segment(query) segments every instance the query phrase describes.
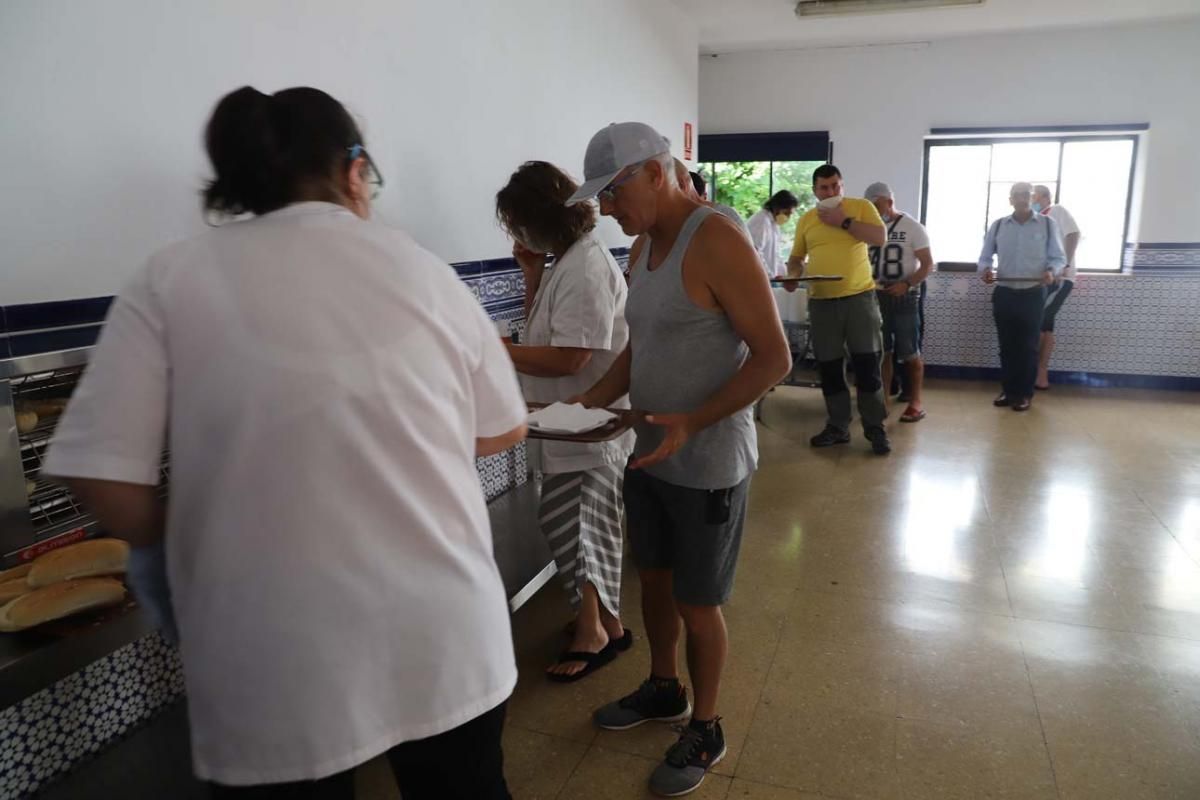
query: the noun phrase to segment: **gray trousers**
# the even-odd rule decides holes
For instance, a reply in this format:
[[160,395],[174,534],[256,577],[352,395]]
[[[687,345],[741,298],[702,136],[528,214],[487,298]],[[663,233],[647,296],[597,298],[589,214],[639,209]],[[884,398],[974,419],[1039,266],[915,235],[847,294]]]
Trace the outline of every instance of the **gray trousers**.
[[864,430],[882,425],[887,415],[880,371],[880,355],[882,350],[881,317],[874,289],[858,294],[836,299],[812,299],[809,303],[810,332],[827,409],[827,425],[848,432],[851,419],[851,400],[845,377],[845,354],[849,352],[855,379],[859,412]]

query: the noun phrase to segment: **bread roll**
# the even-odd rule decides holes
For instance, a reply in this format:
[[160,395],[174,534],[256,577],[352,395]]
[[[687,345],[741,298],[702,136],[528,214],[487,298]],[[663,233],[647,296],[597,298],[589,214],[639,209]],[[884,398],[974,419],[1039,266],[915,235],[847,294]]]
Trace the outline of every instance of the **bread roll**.
[[12,568],[0,571],[0,583],[19,578],[25,578],[31,570],[32,564],[26,563]]
[[41,418],[46,418],[61,415],[65,410],[68,400],[64,398],[48,398],[43,400],[30,401],[24,404],[24,409],[35,413]]
[[19,410],[15,413],[17,429],[19,434],[26,434],[34,430],[37,426],[39,419],[37,414],[33,411]]
[[101,538],[77,543],[46,553],[35,560],[26,578],[30,586],[36,588],[48,586],[62,581],[94,576],[119,574],[126,572],[129,555],[129,544],[120,539]]
[[24,578],[16,578],[11,580],[0,582],[0,605],[5,604],[32,591]]
[[18,631],[84,611],[119,604],[125,596],[125,589],[119,580],[108,578],[84,578],[79,580],[67,581],[34,590],[9,602],[0,608],[0,632],[11,632]]

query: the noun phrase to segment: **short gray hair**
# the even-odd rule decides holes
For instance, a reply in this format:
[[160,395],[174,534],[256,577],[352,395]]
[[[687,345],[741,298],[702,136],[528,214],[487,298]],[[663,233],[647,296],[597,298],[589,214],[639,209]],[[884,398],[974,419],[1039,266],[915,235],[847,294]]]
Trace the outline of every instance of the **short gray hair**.
[[1048,186],[1039,184],[1033,186],[1033,193],[1035,197],[1043,195],[1052,199],[1053,199],[1053,194]]

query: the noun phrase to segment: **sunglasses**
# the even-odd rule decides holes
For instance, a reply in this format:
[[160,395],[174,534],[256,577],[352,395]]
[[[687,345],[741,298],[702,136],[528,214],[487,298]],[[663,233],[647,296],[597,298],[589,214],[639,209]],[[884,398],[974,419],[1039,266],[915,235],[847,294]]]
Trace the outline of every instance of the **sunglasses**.
[[384,180],[375,163],[362,144],[356,144],[347,148],[348,154],[348,160],[352,162],[360,157],[364,158],[367,172],[365,177],[371,188],[371,200],[377,199],[384,185]]
[[597,193],[597,198],[611,202],[615,201],[616,195],[616,190],[623,184],[630,180],[643,168],[639,165],[622,178],[615,180],[611,182]]

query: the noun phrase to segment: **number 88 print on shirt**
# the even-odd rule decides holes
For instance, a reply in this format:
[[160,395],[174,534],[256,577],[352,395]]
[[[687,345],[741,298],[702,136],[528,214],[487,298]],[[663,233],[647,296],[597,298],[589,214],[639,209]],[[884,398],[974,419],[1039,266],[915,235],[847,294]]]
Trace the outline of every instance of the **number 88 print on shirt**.
[[914,219],[903,214],[888,225],[888,243],[883,247],[869,247],[869,258],[872,265],[873,277],[877,284],[890,284],[910,277],[919,267],[919,263],[915,255],[916,251],[930,247],[929,237],[924,227]]

